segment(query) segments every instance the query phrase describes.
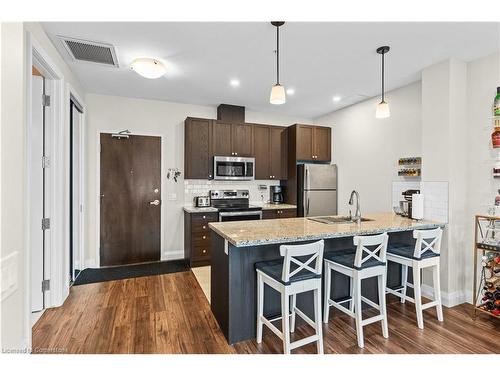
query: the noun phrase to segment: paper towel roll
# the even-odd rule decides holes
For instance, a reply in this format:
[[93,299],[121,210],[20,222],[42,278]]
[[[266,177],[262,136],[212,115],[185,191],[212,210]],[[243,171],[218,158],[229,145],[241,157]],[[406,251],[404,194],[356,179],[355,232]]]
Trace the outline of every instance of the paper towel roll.
[[421,194],[412,194],[412,218],[415,219],[419,220],[424,218],[424,196]]

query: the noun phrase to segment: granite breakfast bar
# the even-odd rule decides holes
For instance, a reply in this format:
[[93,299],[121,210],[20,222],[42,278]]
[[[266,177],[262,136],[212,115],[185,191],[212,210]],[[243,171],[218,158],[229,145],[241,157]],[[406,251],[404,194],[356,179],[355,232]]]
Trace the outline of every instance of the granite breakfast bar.
[[[370,221],[364,221],[359,224],[353,223],[326,224],[303,218],[210,223],[212,248],[211,267],[211,308],[229,344],[254,338],[256,329],[256,274],[254,266],[256,262],[280,259],[279,247],[283,244],[294,244],[311,242],[321,239],[325,240],[324,254],[352,247],[353,242],[352,238],[356,235],[367,235],[389,232],[389,244],[393,242],[413,244],[412,231],[416,229],[432,229],[445,224],[426,221],[416,221],[389,213],[381,214],[363,215]],[[280,296],[269,288],[265,293],[264,312],[265,316],[280,316]],[[350,288],[348,279],[341,275],[335,274],[332,281],[332,297],[336,299],[348,296]],[[304,293],[297,296],[297,306],[308,315],[312,316],[312,293]],[[375,280],[368,279],[363,282],[362,287],[363,295],[375,301],[377,300],[377,288]],[[400,285],[401,270],[396,264],[389,264],[387,279],[390,286]]]

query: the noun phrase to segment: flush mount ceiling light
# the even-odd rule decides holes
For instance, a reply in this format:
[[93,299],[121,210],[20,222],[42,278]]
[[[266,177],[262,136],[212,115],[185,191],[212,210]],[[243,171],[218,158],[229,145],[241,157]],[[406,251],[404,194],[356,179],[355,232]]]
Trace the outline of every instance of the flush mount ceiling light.
[[384,97],[385,93],[384,91],[385,89],[384,85],[385,73],[384,58],[386,53],[389,52],[390,48],[389,46],[384,46],[377,48],[376,52],[381,55],[382,61],[382,65],[381,88],[382,86],[381,102],[377,105],[375,117],[379,119],[386,118],[390,117],[390,111],[389,106]]
[[276,59],[277,79],[276,84],[272,87],[270,97],[270,103],[277,105],[284,104],[286,101],[286,96],[284,87],[280,85],[279,78],[279,27],[286,23],[283,21],[274,21],[270,23],[276,27],[277,44],[276,55]]
[[133,70],[140,75],[146,78],[150,79],[154,79],[158,78],[162,76],[166,73],[166,68],[163,63],[155,59],[151,58],[137,58],[132,62],[130,66],[132,70]]
[[295,93],[295,89],[291,88],[290,88],[286,90],[286,94],[290,95],[294,95]]
[[236,87],[240,86],[240,81],[236,79],[232,79],[230,82],[230,84],[232,87]]
[[341,99],[341,97],[339,96],[335,96],[332,98],[333,102],[339,102]]

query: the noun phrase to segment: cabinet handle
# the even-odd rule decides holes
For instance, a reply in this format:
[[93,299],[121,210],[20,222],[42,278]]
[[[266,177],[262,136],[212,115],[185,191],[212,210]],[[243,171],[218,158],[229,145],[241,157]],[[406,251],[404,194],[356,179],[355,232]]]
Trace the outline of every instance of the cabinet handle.
[[212,178],[212,175],[210,174],[207,176],[210,178]]
[[205,234],[204,236],[202,236],[203,239],[207,239],[206,238]]
[[235,155],[237,156],[238,154],[236,151]]
[[206,229],[206,226],[205,225],[201,228]]
[[202,217],[204,218],[202,219],[206,219],[206,216],[204,214]]
[[207,252],[204,248],[202,251],[203,255],[204,254]]

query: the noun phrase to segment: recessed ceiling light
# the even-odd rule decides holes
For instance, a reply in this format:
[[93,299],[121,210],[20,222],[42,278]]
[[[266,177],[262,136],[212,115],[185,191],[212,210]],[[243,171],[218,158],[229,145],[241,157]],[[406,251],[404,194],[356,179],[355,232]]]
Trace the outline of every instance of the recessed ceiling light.
[[158,78],[162,76],[166,73],[166,69],[165,65],[161,62],[155,59],[151,58],[138,58],[133,61],[130,66],[132,70],[133,70],[140,75],[146,78],[150,79],[154,79]]
[[240,85],[240,81],[236,79],[232,79],[230,82],[230,85],[234,87],[238,87]]
[[294,95],[295,91],[295,89],[291,88],[290,88],[286,90],[286,93],[289,95]]
[[339,102],[341,99],[341,97],[339,96],[334,96],[333,99],[334,102]]

